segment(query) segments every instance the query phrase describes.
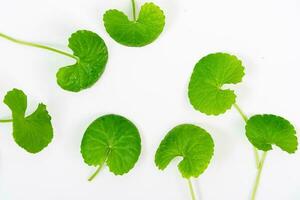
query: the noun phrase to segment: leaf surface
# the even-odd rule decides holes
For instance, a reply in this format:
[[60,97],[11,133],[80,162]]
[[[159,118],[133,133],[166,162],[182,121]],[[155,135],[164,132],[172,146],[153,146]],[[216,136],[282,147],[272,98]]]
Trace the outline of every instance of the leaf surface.
[[223,113],[227,110],[230,109],[235,102],[236,96],[233,90],[221,88],[226,84],[236,84],[242,81],[244,74],[244,68],[241,61],[236,57],[232,55],[225,53],[216,53],[214,54],[210,54],[202,58],[196,65],[194,69],[189,83],[188,94],[190,102],[196,110],[197,110],[208,115],[218,115]]
[[152,3],[145,3],[141,8],[137,21],[132,21],[122,12],[115,9],[113,10],[109,10],[104,14],[103,19],[106,30],[111,37],[117,42],[126,46],[139,47],[147,45],[153,42],[160,35],[163,30],[165,23],[165,17],[163,11],[159,7]]
[[23,148],[27,151],[31,153],[35,153],[39,152],[45,148],[51,141],[53,137],[53,130],[51,122],[51,118],[46,109],[46,106],[43,104],[39,104],[37,109],[33,113],[26,117],[25,118],[25,114],[27,107],[27,98],[23,91],[17,89],[13,89],[7,93],[4,99],[4,103],[10,108],[12,112],[13,122],[13,133],[14,139],[19,146]]
[[250,142],[257,148],[261,150],[266,151],[272,150],[272,145],[276,145],[284,151],[290,153],[294,153],[297,149],[298,143],[295,129],[291,123],[285,119],[279,116],[268,114],[258,115],[253,116],[247,121],[246,128],[246,134]]
[[124,174],[128,172],[133,168],[139,157],[141,150],[141,140],[138,129],[136,128],[134,124],[127,119],[123,117],[118,115],[111,114],[100,117],[93,122],[87,129],[83,137],[81,145],[81,152],[85,162],[89,165],[96,166],[100,166],[106,163],[110,170],[112,172],[116,175],[120,175]]
[[189,124],[182,124],[172,129],[165,137],[160,144],[156,152],[155,159],[156,164],[159,169],[164,170],[174,158],[179,157],[183,158],[178,165],[178,168],[184,178],[197,177],[204,172],[210,162],[213,155],[214,149],[214,144],[213,140],[208,132],[201,128],[197,126]]
[[77,92],[90,87],[98,81],[104,71],[108,58],[108,51],[105,43],[102,38],[95,33],[85,30],[81,30],[72,34],[69,40],[69,48],[73,50],[75,56],[79,59],[76,64],[60,68],[57,74],[57,82],[63,89],[74,92]]

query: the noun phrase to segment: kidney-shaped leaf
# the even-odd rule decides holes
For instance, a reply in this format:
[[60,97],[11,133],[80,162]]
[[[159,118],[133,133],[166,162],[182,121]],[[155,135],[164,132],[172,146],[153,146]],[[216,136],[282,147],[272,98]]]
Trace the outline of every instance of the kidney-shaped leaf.
[[155,163],[159,169],[164,170],[173,159],[178,156],[183,158],[181,162],[178,165],[179,170],[184,178],[197,177],[204,172],[208,165],[213,155],[214,149],[214,144],[213,140],[208,132],[201,128],[197,126],[189,124],[184,124],[175,127],[168,133],[162,141],[157,150],[155,157]]
[[26,117],[25,118],[25,114],[27,107],[27,98],[23,91],[17,89],[13,89],[7,93],[4,99],[4,103],[10,108],[12,112],[13,122],[13,135],[16,143],[27,151],[31,153],[36,153],[40,151],[46,147],[51,141],[53,137],[53,131],[51,123],[51,118],[48,113],[44,104],[39,104],[37,109],[33,113]]
[[96,166],[102,166],[106,161],[106,163],[110,170],[112,172],[116,175],[121,175],[128,172],[133,168],[139,157],[141,150],[141,139],[138,130],[132,122],[127,119],[123,117],[118,115],[110,114],[101,117],[95,120],[87,129],[83,137],[81,145],[81,152],[85,162],[89,165]]
[[249,140],[256,148],[261,150],[266,151],[272,150],[272,145],[275,145],[279,147],[284,151],[290,153],[294,153],[297,149],[298,144],[295,129],[291,123],[282,117],[268,114],[258,115],[253,116],[247,121],[246,128],[246,134]]
[[232,55],[225,53],[216,53],[214,54],[210,54],[202,58],[196,65],[194,69],[190,80],[188,94],[190,102],[196,110],[197,110],[208,115],[218,115],[223,113],[227,110],[230,109],[235,102],[236,96],[233,90],[227,89],[222,89],[223,84],[235,84],[241,82],[242,78],[244,75],[244,68],[241,61],[236,57]]
[[102,38],[95,33],[85,30],[81,30],[72,34],[69,40],[69,48],[73,50],[75,56],[79,58],[76,64],[60,68],[57,74],[57,83],[64,89],[70,91],[77,92],[84,89],[91,87],[100,77],[104,71],[108,58],[108,51],[104,41],[103,42]]
[[160,35],[163,30],[165,23],[165,17],[163,11],[159,7],[152,3],[145,3],[141,8],[137,21],[130,21],[128,17],[122,12],[117,10],[109,10],[104,14],[103,19],[106,30],[111,37],[117,42],[126,46],[139,47],[144,46],[151,43]]

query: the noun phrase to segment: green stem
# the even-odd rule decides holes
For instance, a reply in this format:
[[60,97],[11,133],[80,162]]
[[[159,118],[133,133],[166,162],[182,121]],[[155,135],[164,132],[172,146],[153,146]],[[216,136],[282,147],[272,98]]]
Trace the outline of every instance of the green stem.
[[234,105],[234,106],[239,113],[242,117],[245,122],[247,123],[248,119],[248,118],[241,109],[235,102]]
[[133,13],[133,18],[135,22],[136,20],[136,7],[135,0],[131,0]]
[[14,121],[11,119],[2,119],[1,121],[0,119],[0,123],[8,123]]
[[103,166],[106,162],[106,160],[107,160],[110,153],[111,153],[111,149],[108,149],[106,153],[106,157],[98,167],[96,171],[92,174],[88,180],[88,181],[92,181],[98,174],[101,170]]
[[258,169],[259,165],[259,154],[257,149],[253,146],[253,151],[255,158],[256,166]]
[[88,181],[92,181],[98,174],[101,170],[104,164],[103,162],[102,164],[98,166],[97,170],[92,174],[88,180]]
[[263,154],[260,162],[259,165],[256,178],[253,189],[251,197],[251,200],[255,200],[257,191],[258,189],[259,184],[262,171],[263,167],[267,154],[267,152],[264,152]]
[[[235,103],[234,106],[245,122],[246,124],[248,120],[248,117],[246,115],[239,106]],[[258,160],[260,160],[258,151],[253,145],[253,149],[256,165],[257,169],[259,166],[260,161]]]
[[20,40],[14,38],[9,36],[2,33],[0,33],[0,37],[1,37],[15,43],[28,46],[44,49],[61,54],[69,57],[75,59],[78,63],[79,59],[78,57],[66,52],[50,47],[39,44],[29,42]]
[[192,200],[196,200],[195,194],[192,183],[190,179],[186,179],[188,180],[189,189],[191,194]]

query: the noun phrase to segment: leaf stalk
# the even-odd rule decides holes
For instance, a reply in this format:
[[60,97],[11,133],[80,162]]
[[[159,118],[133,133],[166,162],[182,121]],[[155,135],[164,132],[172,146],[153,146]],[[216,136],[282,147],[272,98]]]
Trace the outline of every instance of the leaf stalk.
[[136,20],[136,5],[135,0],[131,0],[132,6],[133,18],[135,22]]
[[196,200],[196,197],[193,187],[191,180],[192,179],[187,179],[188,181],[189,188],[192,199],[192,200]]
[[111,151],[111,149],[108,149],[106,155],[106,157],[103,161],[98,167],[96,171],[95,170],[94,174],[92,174],[88,180],[88,181],[92,181],[98,174],[99,173],[106,162]]
[[239,113],[245,122],[247,123],[248,119],[248,117],[246,115],[239,106],[235,103],[233,104],[236,109]]
[[255,200],[259,184],[262,171],[264,164],[267,154],[267,152],[264,152],[263,154],[260,162],[259,165],[256,178],[253,189],[251,197],[251,200]]
[[92,181],[98,174],[101,170],[104,164],[104,161],[102,164],[98,166],[97,170],[92,174],[88,180],[88,181]]
[[74,59],[75,59],[78,63],[79,59],[78,57],[71,54],[54,48],[39,44],[25,41],[17,39],[2,33],[0,33],[0,37],[1,37],[15,43],[27,46],[35,47],[36,48],[45,49],[49,51],[55,52],[63,55]]
[[[247,115],[243,112],[241,108],[235,103],[233,104],[235,108],[241,116],[245,122],[246,124],[248,120],[248,119]],[[257,149],[253,146],[253,150],[256,164],[257,169],[259,168],[260,162],[259,154]]]
[[8,123],[14,121],[11,119],[2,119],[1,118],[0,123]]

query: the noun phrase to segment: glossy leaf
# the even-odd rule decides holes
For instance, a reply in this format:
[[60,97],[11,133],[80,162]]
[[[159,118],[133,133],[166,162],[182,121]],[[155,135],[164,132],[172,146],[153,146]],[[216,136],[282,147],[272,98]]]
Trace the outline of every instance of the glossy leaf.
[[167,134],[160,144],[155,156],[155,163],[159,169],[164,170],[174,158],[179,157],[183,158],[178,165],[178,168],[184,178],[197,177],[204,172],[208,165],[213,155],[214,149],[214,144],[213,140],[208,132],[201,128],[197,126],[189,124],[184,124],[175,127]]
[[35,153],[39,152],[45,148],[51,141],[53,137],[53,130],[51,122],[51,118],[48,113],[44,104],[39,104],[37,109],[33,113],[26,117],[25,118],[25,114],[27,107],[27,98],[23,91],[17,89],[13,89],[7,93],[4,99],[4,103],[10,108],[12,112],[13,122],[13,135],[16,143],[27,151],[31,153]]
[[199,111],[208,115],[218,115],[223,113],[227,110],[230,109],[235,102],[236,96],[233,90],[227,89],[223,89],[223,86],[227,84],[235,84],[240,83],[244,74],[244,68],[241,61],[236,57],[232,55],[225,53],[216,53],[214,54],[210,54],[202,58],[196,65],[194,69],[190,80],[188,92],[189,99],[194,108]]
[[122,116],[116,115],[111,114],[100,117],[93,122],[86,130],[82,140],[81,147],[81,152],[85,162],[89,165],[96,166],[102,166],[105,162],[110,170],[112,172],[116,175],[121,175],[128,172],[133,168],[139,157],[141,150],[141,139],[138,130],[132,122]]
[[284,151],[290,153],[294,153],[297,149],[298,144],[295,129],[291,123],[285,119],[279,116],[267,114],[262,115],[256,115],[252,117],[247,121],[246,128],[246,134],[250,142],[257,148],[261,150],[266,151],[272,150],[272,145],[276,145]]
[[70,91],[77,92],[84,89],[91,87],[100,77],[104,71],[108,58],[108,51],[104,41],[103,42],[102,38],[95,33],[85,30],[81,30],[72,34],[72,35],[69,39],[69,48],[73,50],[75,56],[78,57],[78,61],[76,64],[60,68],[57,74],[57,83],[64,89]]
[[115,9],[113,10],[109,10],[104,14],[103,19],[106,30],[111,37],[117,42],[126,46],[139,47],[147,45],[151,43],[160,35],[163,30],[165,23],[165,17],[163,11],[159,7],[152,3],[145,3],[141,8],[137,21],[132,21],[122,12]]

